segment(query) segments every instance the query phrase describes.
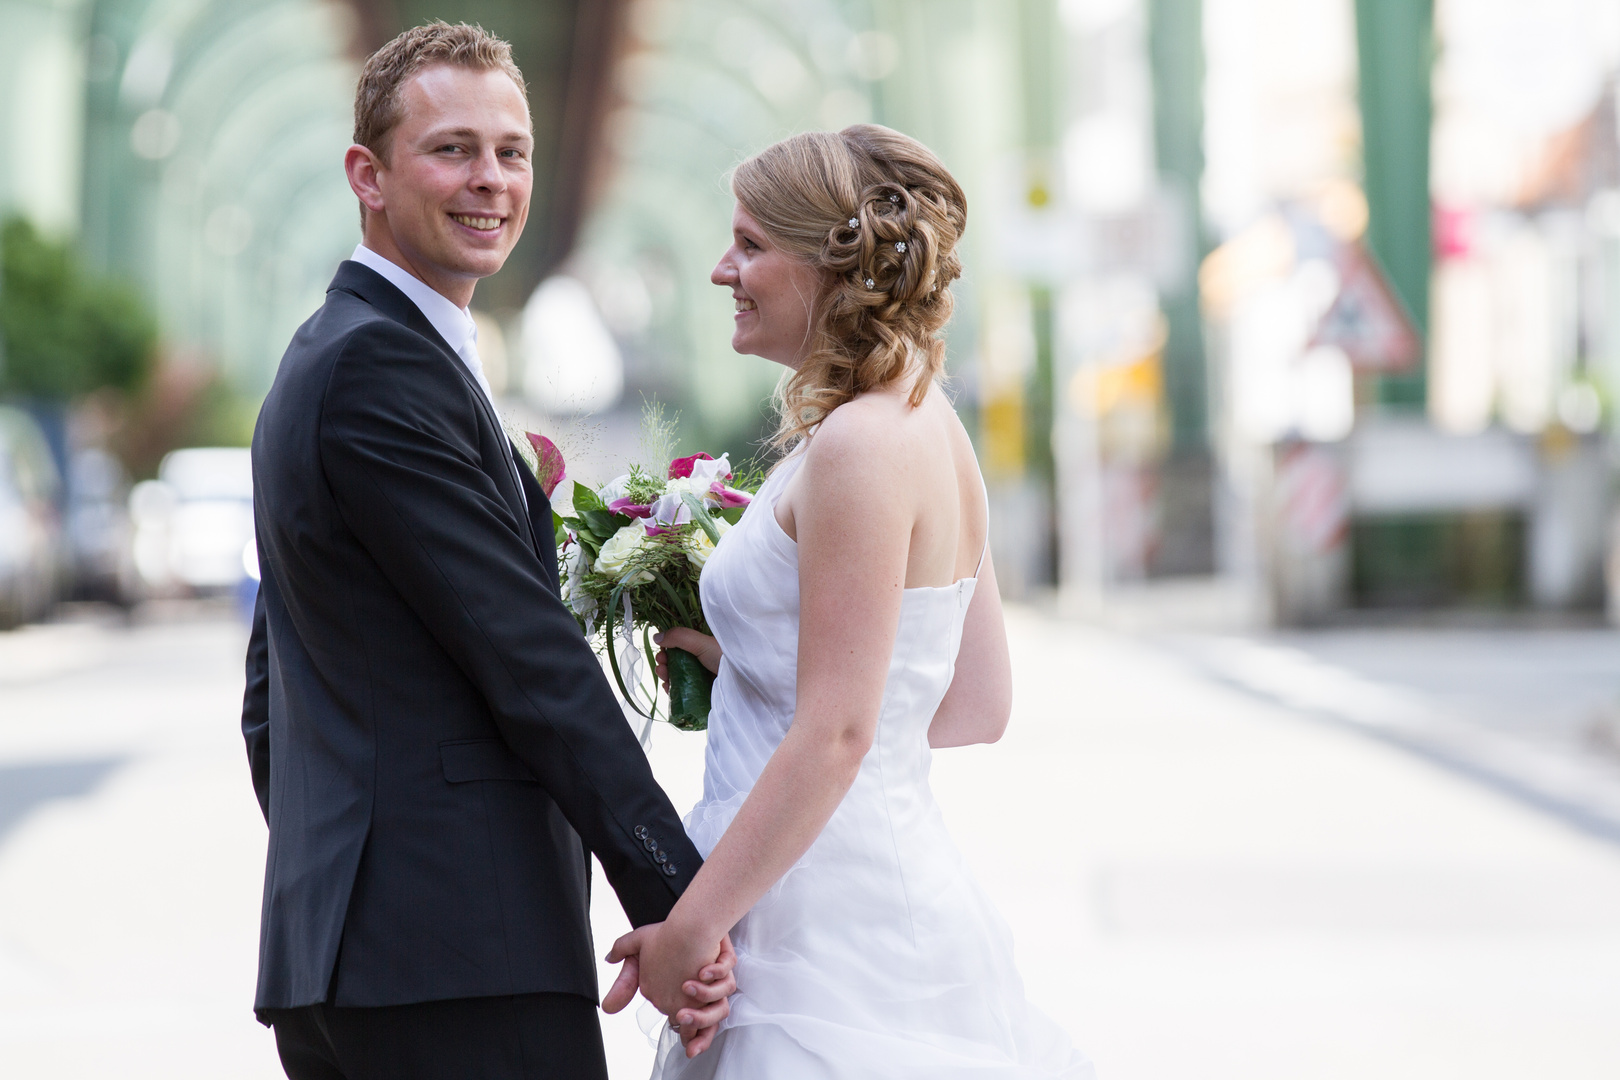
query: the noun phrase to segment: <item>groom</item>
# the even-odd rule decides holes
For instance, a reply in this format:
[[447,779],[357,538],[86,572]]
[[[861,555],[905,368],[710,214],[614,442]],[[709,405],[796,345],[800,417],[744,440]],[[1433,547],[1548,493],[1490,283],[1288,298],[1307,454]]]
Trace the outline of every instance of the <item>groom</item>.
[[[359,81],[347,176],[362,205],[363,243],[339,269],[322,307],[294,336],[261,411],[252,446],[261,586],[248,653],[243,723],[255,790],[270,827],[255,1011],[274,1028],[281,1061],[292,1080],[443,1080],[454,1077],[605,1079],[589,918],[590,855],[594,853],[634,925],[663,920],[701,861],[649,767],[572,616],[559,600],[550,505],[502,431],[480,366],[469,306],[476,281],[499,270],[523,229],[531,188],[531,127],[522,80],[506,44],[476,28],[438,23],[404,32],[370,59]],[[684,987],[684,1000],[657,1004],[705,1032],[725,1016],[734,957],[716,944],[718,959]]]

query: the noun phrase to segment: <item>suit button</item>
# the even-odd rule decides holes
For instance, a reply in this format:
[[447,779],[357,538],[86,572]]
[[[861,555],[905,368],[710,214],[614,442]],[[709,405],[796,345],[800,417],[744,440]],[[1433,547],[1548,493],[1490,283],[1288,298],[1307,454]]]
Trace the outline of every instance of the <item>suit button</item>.
[[676,876],[678,872],[678,868],[676,864],[672,862],[666,862],[663,866],[663,872],[668,876]]
[[654,854],[655,862],[661,864],[665,864],[668,860],[668,856],[663,851],[659,850]]
[[636,825],[633,830],[633,835],[638,839],[645,839],[648,835],[649,831],[645,825]]
[[649,852],[655,852],[658,848],[657,841],[653,838],[648,836],[643,839],[643,847]]

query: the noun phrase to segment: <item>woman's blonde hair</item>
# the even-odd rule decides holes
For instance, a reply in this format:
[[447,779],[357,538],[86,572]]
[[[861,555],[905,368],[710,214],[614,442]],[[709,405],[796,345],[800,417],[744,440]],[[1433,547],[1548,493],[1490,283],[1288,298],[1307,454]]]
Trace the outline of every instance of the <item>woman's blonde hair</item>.
[[779,424],[771,445],[782,450],[808,435],[825,416],[860,393],[885,387],[904,375],[913,355],[922,363],[908,397],[918,406],[944,367],[944,344],[938,335],[953,311],[949,284],[962,274],[955,248],[966,224],[966,199],[960,186],[933,152],[910,137],[878,125],[856,125],[837,132],[809,132],[778,142],[737,167],[730,186],[740,206],[759,224],[771,244],[821,270],[825,284],[813,310],[808,353],[802,365],[785,377],[778,391]]

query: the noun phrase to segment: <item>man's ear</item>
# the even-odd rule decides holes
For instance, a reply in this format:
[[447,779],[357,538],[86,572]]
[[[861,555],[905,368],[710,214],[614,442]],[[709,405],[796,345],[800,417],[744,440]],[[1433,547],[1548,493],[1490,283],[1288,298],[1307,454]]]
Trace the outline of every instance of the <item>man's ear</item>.
[[349,147],[345,156],[345,171],[352,190],[365,208],[374,213],[385,210],[385,201],[379,181],[379,175],[386,167],[372,150],[362,145],[354,144]]

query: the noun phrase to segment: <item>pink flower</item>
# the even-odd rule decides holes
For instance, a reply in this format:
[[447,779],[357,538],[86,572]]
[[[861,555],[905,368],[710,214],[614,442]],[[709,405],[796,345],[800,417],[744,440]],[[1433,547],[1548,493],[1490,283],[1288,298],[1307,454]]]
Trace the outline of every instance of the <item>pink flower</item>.
[[713,460],[712,456],[704,452],[699,452],[690,456],[676,459],[670,462],[667,479],[688,478],[692,473],[696,462],[700,460]]
[[711,486],[708,493],[709,497],[718,501],[719,508],[724,509],[747,506],[751,501],[751,496],[745,492],[726,487],[722,482],[717,480]]
[[536,479],[548,500],[565,476],[565,463],[562,455],[554,443],[544,436],[531,432],[525,432],[526,436],[537,454]]
[[633,502],[629,497],[614,500],[607,504],[607,508],[611,513],[622,514],[634,518],[648,518],[652,516],[652,507]]

